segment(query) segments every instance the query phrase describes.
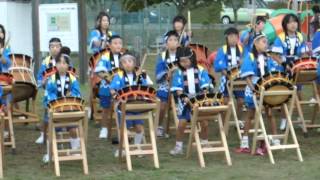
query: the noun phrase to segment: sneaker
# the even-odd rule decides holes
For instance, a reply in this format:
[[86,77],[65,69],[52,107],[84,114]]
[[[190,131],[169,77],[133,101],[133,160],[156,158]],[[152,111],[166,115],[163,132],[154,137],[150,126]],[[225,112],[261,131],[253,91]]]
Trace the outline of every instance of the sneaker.
[[163,127],[158,127],[157,130],[157,137],[164,137],[164,131]]
[[281,131],[282,129],[282,131],[286,129],[287,121],[286,119],[281,119],[280,127],[279,127]]
[[44,135],[42,132],[40,136],[39,136],[35,142],[37,144],[43,144],[44,142]]
[[8,131],[4,131],[3,134],[4,139],[10,138],[9,137],[9,132]]
[[[117,158],[119,157],[119,150],[117,149],[114,154],[114,157]],[[122,150],[122,157],[125,157],[125,150]]]
[[[312,98],[308,101],[311,103],[316,103],[317,102],[315,98]],[[315,106],[315,104],[309,104],[310,107]]]
[[244,129],[244,121],[240,120],[238,120],[239,124],[239,128],[242,129]]
[[240,147],[240,148],[235,149],[235,153],[243,154],[247,154],[251,153],[251,151],[248,147],[244,148]]
[[80,139],[78,138],[74,139],[71,139],[70,142],[71,148],[72,150],[76,150],[80,149]]
[[100,139],[107,139],[108,135],[108,129],[106,128],[101,128],[99,136]]
[[176,156],[177,155],[182,155],[183,153],[183,152],[182,148],[175,146],[175,148],[171,150],[170,151],[170,155]]
[[49,154],[45,154],[43,157],[42,161],[44,162],[42,163],[48,163],[49,161]]
[[265,154],[265,149],[261,147],[259,147],[258,149],[257,147],[255,154],[259,156],[264,156]]
[[271,141],[271,145],[276,146],[282,145],[281,144],[281,143],[279,139],[272,139]]
[[170,135],[166,133],[164,135],[165,138],[170,138]]

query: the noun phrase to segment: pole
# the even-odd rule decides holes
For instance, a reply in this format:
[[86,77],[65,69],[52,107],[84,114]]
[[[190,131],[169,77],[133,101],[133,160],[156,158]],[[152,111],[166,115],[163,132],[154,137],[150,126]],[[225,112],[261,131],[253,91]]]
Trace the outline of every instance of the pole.
[[40,17],[39,16],[39,8],[40,0],[36,0],[32,1],[32,16],[31,18],[32,18],[32,32],[33,42],[33,58],[35,66],[34,69],[34,74],[36,74],[38,72],[40,61],[41,56],[40,51],[40,42],[39,33],[40,35],[39,28],[39,18],[33,18],[32,17]]
[[87,79],[86,76],[88,60],[87,57],[87,42],[86,44],[87,38],[87,28],[86,9],[86,1],[84,0],[79,0],[78,7],[78,11],[79,29],[79,57],[80,65],[79,63],[80,73],[80,81],[83,85],[85,83]]

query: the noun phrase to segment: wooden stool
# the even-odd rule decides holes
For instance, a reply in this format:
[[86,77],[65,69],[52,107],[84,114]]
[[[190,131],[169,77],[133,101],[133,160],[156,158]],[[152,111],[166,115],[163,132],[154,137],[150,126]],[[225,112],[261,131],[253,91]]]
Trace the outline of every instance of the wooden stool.
[[[229,100],[231,103],[232,117],[233,115],[234,120],[229,122],[230,123],[225,125],[225,132],[227,137],[229,133],[229,124],[234,126],[236,127],[237,132],[240,142],[242,138],[242,134],[244,133],[244,130],[241,129],[239,123],[239,119],[237,113],[236,105],[233,94],[234,91],[245,91],[246,86],[247,84],[245,80],[237,80],[235,81],[233,80],[228,82],[227,88],[229,96]],[[254,133],[255,131],[254,129],[250,129],[249,132],[250,133]],[[261,132],[261,129],[258,129],[258,132]]]
[[[269,158],[271,163],[274,164],[274,159],[272,151],[275,150],[296,149],[299,161],[303,161],[299,145],[291,119],[292,114],[296,97],[296,87],[294,90],[282,91],[265,91],[264,87],[261,87],[262,89],[260,93],[260,98],[258,102],[256,95],[253,96],[256,111],[255,114],[255,123],[254,128],[256,131],[254,132],[252,148],[251,153],[253,154],[255,153],[256,145],[257,141],[262,140],[265,142]],[[271,96],[276,98],[278,95],[291,96],[291,99],[289,103],[289,108],[286,103],[282,104],[283,109],[285,113],[287,120],[287,126],[284,134],[271,135],[267,134],[264,121],[262,116],[263,102],[265,97],[269,97]],[[284,140],[283,145],[271,145],[268,138],[279,138]],[[290,132],[294,144],[287,144],[289,136]],[[262,130],[261,135],[258,136],[258,130],[259,126]]]
[[[159,168],[159,164],[157,148],[156,141],[156,136],[155,132],[157,127],[159,117],[160,109],[160,100],[153,103],[137,104],[128,104],[122,101],[120,107],[122,113],[121,114],[120,132],[119,137],[120,137],[119,150],[119,161],[122,162],[122,150],[125,149],[126,162],[128,171],[132,171],[131,156],[136,155],[153,155],[153,159],[155,168]],[[142,120],[147,121],[149,125],[149,129],[150,137],[151,144],[144,142],[138,145],[130,145],[128,139],[129,135],[127,127],[126,122],[132,120]],[[125,113],[129,111],[131,112],[134,111],[140,111],[139,115],[129,115]],[[120,117],[116,116],[117,122],[120,122],[119,118]],[[115,107],[119,107],[118,102]],[[114,109],[117,111],[117,108]]]
[[[296,101],[295,103],[298,113],[300,120],[294,121],[292,122],[295,124],[301,124],[304,135],[307,136],[308,129],[311,128],[320,128],[320,123],[316,124],[316,116],[318,111],[319,113],[320,109],[320,99],[317,88],[317,84],[316,84],[315,80],[317,77],[317,73],[316,69],[311,71],[301,71],[296,74],[295,77],[294,81],[296,85],[300,84],[304,86],[311,86],[313,95],[313,97],[317,100],[313,102],[302,100],[296,97]],[[304,106],[305,105],[313,105],[314,107],[313,114],[311,118],[311,120],[306,120],[303,111],[302,106]]]
[[[189,140],[187,152],[187,158],[189,158],[191,154],[192,146],[196,146],[197,151],[200,165],[203,169],[205,167],[204,154],[204,153],[215,152],[224,152],[226,157],[226,159],[227,163],[230,167],[232,164],[225,132],[225,128],[223,124],[222,115],[222,113],[226,113],[225,123],[229,121],[229,119],[232,105],[230,101],[228,105],[227,105],[207,107],[198,107],[196,104],[193,108],[193,112],[191,122],[191,131],[189,136]],[[206,120],[207,121],[211,121],[216,119],[216,115],[217,116],[219,128],[220,135],[221,137],[221,141],[209,141],[207,145],[211,146],[213,147],[206,147],[201,144],[199,135],[201,131],[198,128],[197,124],[202,121]],[[217,145],[221,145],[222,146],[217,146]]]
[[[88,175],[88,168],[86,150],[87,133],[88,125],[87,111],[69,112],[57,113],[53,113],[51,110],[49,113],[49,161],[54,160],[55,170],[56,176],[60,176],[60,161],[67,161],[80,160],[82,161],[84,174]],[[64,149],[58,149],[58,144],[61,144],[70,142],[70,138],[63,138],[62,134],[62,139],[58,139],[57,136],[56,128],[64,128],[66,127],[76,127],[78,136],[80,140],[80,150]]]
[[[33,97],[31,97],[24,101],[25,103],[25,110],[19,109],[21,108],[15,108],[12,104],[12,109],[13,123],[17,124],[32,123],[38,123],[40,120],[38,114],[37,116],[36,107],[36,95]],[[31,99],[31,109],[29,108],[30,102]],[[17,102],[12,102],[15,103],[19,103]],[[23,117],[23,119],[19,118],[22,117]]]
[[[12,148],[12,152],[15,153],[16,147],[15,137],[14,132],[13,122],[12,111],[12,101],[11,103],[8,96],[4,97],[4,98],[8,99],[6,101],[10,103],[7,103],[7,112],[3,117],[5,122],[4,123],[4,128],[6,123],[7,122],[9,130],[9,137],[6,139],[4,139],[4,146],[8,146]],[[3,137],[3,134],[2,135]]]

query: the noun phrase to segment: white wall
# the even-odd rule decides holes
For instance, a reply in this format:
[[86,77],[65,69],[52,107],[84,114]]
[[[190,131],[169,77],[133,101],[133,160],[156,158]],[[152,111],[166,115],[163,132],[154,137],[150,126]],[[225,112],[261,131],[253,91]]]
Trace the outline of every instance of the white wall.
[[11,2],[0,2],[0,24],[3,24],[5,26],[7,33],[7,37],[10,36],[10,45],[12,53],[19,53],[26,54],[33,57],[32,31],[32,8],[31,3]]

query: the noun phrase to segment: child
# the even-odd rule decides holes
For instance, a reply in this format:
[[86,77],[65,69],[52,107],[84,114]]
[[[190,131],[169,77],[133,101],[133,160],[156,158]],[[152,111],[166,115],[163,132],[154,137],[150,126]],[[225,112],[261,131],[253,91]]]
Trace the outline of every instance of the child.
[[4,26],[0,24],[0,72],[8,72],[10,65],[11,67],[11,62],[9,57],[10,51],[8,44],[6,44],[6,32]]
[[[124,54],[120,59],[121,69],[124,71],[119,71],[113,78],[110,84],[110,91],[112,95],[115,95],[117,91],[127,86],[138,85],[151,85],[153,84],[149,77],[144,73],[143,73],[136,71],[136,58],[133,56],[129,54]],[[130,121],[126,121],[127,128],[135,126],[135,131],[136,133],[134,139],[134,144],[141,144],[143,137],[143,121],[141,120],[134,120]],[[122,112],[118,111],[118,115],[120,116]],[[118,151],[116,151],[115,156],[118,156]]]
[[255,23],[251,29],[244,31],[241,35],[241,36],[240,40],[243,45],[244,49],[244,54],[250,53],[253,46],[253,39],[255,35],[255,34],[259,34],[262,33],[263,30],[266,22],[265,18],[262,16],[257,16],[255,22]]
[[179,15],[175,17],[174,18],[172,24],[173,25],[173,29],[178,35],[179,36],[178,41],[181,47],[187,47],[190,42],[191,32],[186,32],[185,25],[186,27],[187,19],[186,21],[185,17]]
[[[206,93],[210,87],[211,81],[209,77],[208,72],[202,67],[197,65],[196,57],[194,53],[189,47],[178,48],[177,54],[178,60],[178,69],[174,73],[172,78],[171,87],[171,91],[176,94],[178,107],[178,113],[177,111],[179,122],[178,129],[176,133],[176,144],[174,148],[170,152],[171,155],[183,154],[183,139],[184,131],[188,122],[190,122],[191,118],[191,107],[186,105],[190,99],[200,93]],[[207,144],[208,140],[208,122],[204,120],[201,124],[201,143]]]
[[[248,138],[251,122],[251,120],[254,119],[255,113],[255,107],[253,99],[253,95],[256,91],[254,87],[258,80],[260,78],[272,69],[273,67],[268,68],[267,63],[268,59],[266,53],[268,45],[267,39],[264,34],[261,33],[256,35],[253,42],[254,44],[251,53],[246,55],[241,66],[241,77],[246,79],[247,85],[245,91],[245,97],[244,101],[248,111],[246,114],[247,115],[245,121],[244,133],[241,142],[240,147],[235,151],[238,153],[250,153],[249,144],[249,136]],[[271,121],[271,126],[272,134],[276,134],[276,126],[275,121],[270,111],[266,110],[268,119]],[[256,154],[260,155],[264,155],[265,151],[265,146],[264,148],[263,144],[256,150]],[[272,144],[276,145],[280,144],[280,139],[272,139]]]
[[[240,69],[241,59],[243,55],[243,51],[242,46],[238,44],[239,40],[239,33],[237,29],[235,28],[228,28],[225,32],[224,34],[226,39],[226,45],[219,49],[215,60],[214,67],[215,71],[217,72],[221,72],[222,76],[221,75],[220,86],[219,91],[224,94],[225,102],[228,103],[229,99],[228,100],[229,95],[227,89],[227,80],[228,82],[227,75],[227,71],[234,67],[239,67]],[[237,101],[237,112],[239,119],[241,119],[243,103],[244,93],[243,91],[235,91],[233,92]],[[241,120],[238,121],[242,122]]]
[[95,69],[95,73],[102,78],[102,80],[99,85],[99,93],[98,93],[100,101],[100,106],[102,107],[103,111],[102,113],[101,128],[99,136],[100,139],[106,139],[108,136],[108,132],[111,133],[112,123],[111,114],[112,116],[112,98],[110,93],[109,84],[108,80],[105,79],[108,74],[108,72],[120,67],[120,59],[122,55],[121,51],[122,47],[122,39],[120,36],[116,35],[112,36],[109,40],[109,51],[105,51],[102,55]]
[[166,45],[166,50],[160,54],[159,54],[157,58],[156,68],[156,81],[158,85],[157,95],[161,102],[160,110],[159,125],[157,132],[157,136],[162,137],[164,136],[163,119],[165,115],[166,110],[168,107],[169,93],[170,83],[173,71],[176,70],[175,65],[177,61],[176,54],[177,48],[179,47],[179,43],[178,41],[179,35],[174,31],[170,31],[165,34]]
[[117,34],[111,31],[110,30],[110,19],[109,15],[105,12],[100,12],[96,19],[96,24],[95,29],[91,31],[90,36],[89,45],[93,53],[99,52],[104,49],[108,47],[110,37]]
[[[45,86],[47,81],[44,81],[43,77],[43,73],[48,69],[54,67],[56,64],[56,58],[60,52],[62,47],[61,40],[58,38],[54,37],[49,40],[49,54],[42,62],[40,68],[38,72],[37,79],[38,88],[43,88],[45,91]],[[49,115],[47,114],[47,109],[45,109],[44,114],[44,120],[43,124],[42,131],[39,138],[34,142],[38,144],[43,144],[45,139],[45,137],[47,130],[48,125],[47,123],[48,119],[45,118]],[[43,102],[45,105],[47,102],[47,93],[48,92],[44,91]]]
[[[80,86],[75,76],[68,72],[68,69],[70,65],[71,60],[68,54],[60,53],[56,58],[56,64],[57,72],[53,75],[48,78],[48,81],[46,85],[47,97],[47,101],[46,108],[47,108],[48,103],[61,97],[81,97],[80,90]],[[79,149],[80,147],[80,140],[77,136],[76,132],[76,128],[68,128],[69,133],[71,138],[70,143],[72,149]],[[48,162],[48,154],[46,154],[43,159],[44,162]]]
[[[290,65],[296,60],[304,56],[308,56],[308,47],[307,47],[302,34],[297,30],[300,26],[299,20],[297,16],[293,14],[287,14],[284,18],[282,22],[282,27],[284,32],[280,34],[279,35],[275,41],[273,47],[279,51],[279,52],[283,52],[282,54],[282,58],[284,61],[286,65],[286,71],[287,71],[291,72],[291,68]],[[302,85],[297,84],[297,94],[299,99],[302,99]],[[281,124],[286,124],[286,122],[281,122]]]

